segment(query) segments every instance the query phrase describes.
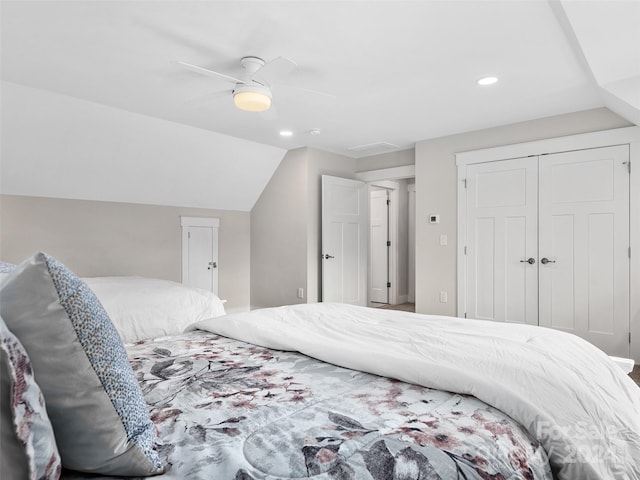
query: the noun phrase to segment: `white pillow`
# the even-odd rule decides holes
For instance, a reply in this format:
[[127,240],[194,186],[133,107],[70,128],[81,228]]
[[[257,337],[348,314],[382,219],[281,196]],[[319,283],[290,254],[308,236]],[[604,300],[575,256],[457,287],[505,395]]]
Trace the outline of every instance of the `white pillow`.
[[202,289],[191,287],[172,281],[139,277],[96,277],[83,279],[100,300],[124,342],[129,343],[144,339],[182,333],[190,324],[206,319],[226,314],[222,301],[213,293]]

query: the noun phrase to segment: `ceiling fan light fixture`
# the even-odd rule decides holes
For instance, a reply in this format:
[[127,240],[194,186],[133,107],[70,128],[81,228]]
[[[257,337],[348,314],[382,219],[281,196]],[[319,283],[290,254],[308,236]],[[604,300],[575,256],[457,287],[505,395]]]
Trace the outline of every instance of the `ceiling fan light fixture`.
[[239,109],[251,112],[262,112],[267,110],[270,108],[272,99],[269,89],[265,87],[257,86],[242,85],[236,88],[233,92],[234,103]]

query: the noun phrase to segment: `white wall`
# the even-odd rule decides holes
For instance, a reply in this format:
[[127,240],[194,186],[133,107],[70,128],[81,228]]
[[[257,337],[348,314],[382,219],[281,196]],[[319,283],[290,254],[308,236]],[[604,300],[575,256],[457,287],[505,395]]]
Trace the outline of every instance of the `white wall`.
[[[460,152],[555,137],[629,126],[628,122],[605,108],[600,108],[455,135],[419,142],[416,146],[416,312],[456,316],[456,289],[457,187],[457,171],[454,154]],[[440,214],[440,224],[428,224],[429,214]],[[448,303],[440,303],[438,294],[442,291],[448,292]],[[448,235],[448,246],[439,246],[440,234]]]
[[22,196],[2,195],[0,206],[0,259],[17,264],[36,251],[44,251],[56,257],[80,276],[132,275],[181,281],[181,237],[180,216],[198,216],[219,218],[219,296],[227,300],[227,310],[249,310],[250,216],[248,212],[77,200]]
[[67,96],[2,81],[2,110],[1,139],[2,171],[0,189],[6,194],[94,200],[246,211],[250,211],[286,151],[282,149],[240,139]]
[[415,148],[391,152],[357,159],[357,165],[356,163],[357,172],[369,171],[415,164]]

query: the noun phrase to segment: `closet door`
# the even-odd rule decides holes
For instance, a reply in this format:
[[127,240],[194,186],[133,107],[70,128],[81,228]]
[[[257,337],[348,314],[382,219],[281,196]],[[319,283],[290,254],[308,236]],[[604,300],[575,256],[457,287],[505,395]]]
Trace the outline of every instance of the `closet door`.
[[467,169],[467,233],[466,279],[467,317],[538,325],[537,258],[537,159],[532,157],[469,165]]
[[218,294],[218,231],[220,222],[218,218],[202,217],[189,217],[183,216],[181,220],[182,232],[182,283],[194,287],[200,288]]
[[629,201],[628,146],[610,147],[539,156],[540,175],[539,212],[539,311],[540,325],[572,332],[591,342],[611,355],[628,356],[629,310]]

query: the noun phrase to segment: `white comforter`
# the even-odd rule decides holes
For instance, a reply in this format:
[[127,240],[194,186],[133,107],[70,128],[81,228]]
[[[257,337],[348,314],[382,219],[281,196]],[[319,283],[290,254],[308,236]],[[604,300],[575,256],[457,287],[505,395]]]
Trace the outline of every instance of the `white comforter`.
[[199,322],[197,328],[269,348],[296,351],[327,362],[442,390],[470,394],[508,414],[519,422],[542,443],[549,455],[554,475],[561,480],[587,480],[640,479],[640,388],[601,351],[578,337],[546,328],[425,315],[336,304],[321,303],[279,307],[229,315]]

